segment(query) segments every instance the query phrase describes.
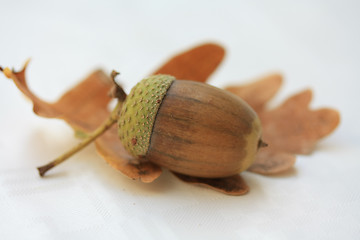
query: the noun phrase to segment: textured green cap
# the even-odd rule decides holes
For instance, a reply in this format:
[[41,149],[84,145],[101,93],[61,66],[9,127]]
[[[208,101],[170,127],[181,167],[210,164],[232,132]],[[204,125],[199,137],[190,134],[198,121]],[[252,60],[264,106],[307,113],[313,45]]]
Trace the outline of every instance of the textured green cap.
[[119,129],[118,132],[119,137],[125,148],[128,152],[134,156],[145,156],[150,144],[150,139],[156,115],[163,99],[172,83],[176,79],[172,76],[168,75],[153,75],[142,80],[134,87],[132,89],[130,93],[126,98],[123,105],[118,122]]

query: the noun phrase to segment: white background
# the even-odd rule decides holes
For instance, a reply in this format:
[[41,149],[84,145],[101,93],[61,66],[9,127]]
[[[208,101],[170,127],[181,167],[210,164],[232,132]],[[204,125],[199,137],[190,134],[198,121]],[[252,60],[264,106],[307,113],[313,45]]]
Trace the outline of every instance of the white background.
[[139,80],[162,64],[169,56],[203,42],[212,41],[225,45],[227,52],[226,59],[210,80],[211,84],[221,87],[231,83],[242,83],[271,72],[284,73],[285,83],[273,103],[278,104],[293,93],[308,88],[314,89],[315,94],[312,107],[330,106],[341,111],[341,125],[332,135],[319,143],[316,152],[309,156],[299,156],[294,170],[288,173],[269,177],[248,173],[242,174],[252,190],[245,196],[233,197],[182,183],[166,171],[158,180],[150,184],[130,180],[107,165],[95,152],[94,146],[89,147],[55,170],[45,180],[38,177],[35,167],[48,161],[76,143],[71,129],[59,120],[39,118],[32,113],[31,104],[23,98],[12,82],[0,75],[0,239],[197,239],[204,237],[215,239],[357,239],[360,235],[360,154],[359,145],[360,27],[360,1],[133,1],[0,1],[0,65],[19,69],[27,58],[32,58],[27,74],[30,88],[45,100],[53,101],[97,67],[108,70],[116,69],[122,73],[121,77],[127,92]]

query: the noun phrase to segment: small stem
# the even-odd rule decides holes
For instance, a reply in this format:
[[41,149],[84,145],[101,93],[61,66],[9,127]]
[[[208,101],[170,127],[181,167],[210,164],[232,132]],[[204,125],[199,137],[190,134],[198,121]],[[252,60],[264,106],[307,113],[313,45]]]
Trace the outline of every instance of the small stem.
[[261,139],[260,139],[258,143],[258,149],[263,147],[267,147],[269,145]]
[[45,165],[41,166],[37,168],[41,177],[43,177],[47,171],[58,165],[63,162],[76,153],[85,147],[106,131],[116,122],[118,118],[119,112],[120,111],[122,106],[122,102],[120,101],[119,101],[114,109],[111,113],[108,119],[93,132],[90,134],[81,142],[76,146],[71,149],[54,160]]

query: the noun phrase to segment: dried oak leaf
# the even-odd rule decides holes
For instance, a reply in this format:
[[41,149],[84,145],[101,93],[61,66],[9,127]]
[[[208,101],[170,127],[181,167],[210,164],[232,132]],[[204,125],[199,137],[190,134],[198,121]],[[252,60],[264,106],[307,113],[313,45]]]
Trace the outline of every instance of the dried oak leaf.
[[306,90],[291,97],[275,109],[269,110],[266,107],[266,103],[274,96],[281,86],[282,80],[282,76],[278,74],[272,74],[248,85],[242,86],[232,86],[225,89],[241,97],[255,109],[261,119],[263,130],[263,140],[269,144],[268,148],[261,149],[257,155],[254,164],[248,169],[250,171],[262,174],[275,174],[287,170],[293,166],[296,158],[294,154],[310,154],[318,141],[322,138],[330,134],[338,125],[340,121],[340,114],[335,110],[326,108],[315,110],[308,109],[312,96],[311,90]]
[[[339,113],[330,109],[322,109],[315,111],[307,109],[311,96],[311,91],[306,91],[292,97],[276,109],[268,110],[265,105],[278,91],[282,83],[282,75],[274,74],[247,85],[228,87],[227,90],[238,95],[248,102],[260,116],[263,126],[263,137],[270,147],[260,150],[254,163],[249,170],[255,172],[263,174],[277,173],[291,168],[295,161],[295,154],[309,153],[319,139],[325,136],[335,129],[339,122]],[[107,107],[110,100],[108,93],[112,85],[110,79],[101,71],[96,71],[86,79],[68,92],[55,103],[51,104],[43,101],[34,95],[29,89],[25,80],[25,68],[18,73],[7,69],[3,70],[6,75],[13,80],[21,91],[34,102],[34,112],[40,116],[65,119],[76,131],[83,131],[88,132],[93,130],[108,117]],[[174,75],[178,79],[184,79],[204,82],[222,61],[224,54],[224,49],[220,46],[213,44],[205,44],[175,56],[153,73],[161,73]],[[97,151],[109,164],[129,177],[135,179],[139,179],[144,182],[150,182],[156,179],[161,173],[161,168],[151,163],[143,163],[135,165],[129,163],[130,156],[126,152],[118,139],[115,126],[96,140]],[[230,195],[240,195],[245,193],[249,190],[244,180],[238,175],[220,179],[210,179],[196,178],[173,173],[180,179],[188,183],[205,186]]]

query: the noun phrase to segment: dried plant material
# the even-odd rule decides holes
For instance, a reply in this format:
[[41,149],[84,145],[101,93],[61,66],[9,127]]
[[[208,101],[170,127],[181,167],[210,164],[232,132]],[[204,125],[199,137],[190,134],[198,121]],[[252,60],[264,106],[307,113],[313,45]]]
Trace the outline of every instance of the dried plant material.
[[33,109],[36,114],[43,117],[52,118],[58,118],[64,120],[75,129],[79,129],[87,131],[94,130],[109,115],[109,111],[106,109],[111,98],[107,95],[112,85],[110,78],[101,71],[96,71],[90,75],[87,79],[76,86],[66,93],[55,103],[49,103],[39,98],[29,89],[26,81],[25,74],[28,63],[28,61],[22,70],[18,72],[11,71],[8,67],[4,69],[4,73],[7,77],[12,79],[21,92],[33,102]]
[[283,80],[282,76],[279,74],[271,74],[259,79],[259,80],[250,83],[246,85],[238,86],[230,86],[224,89],[235,94],[239,96],[244,100],[258,113],[263,110],[268,101],[275,96],[282,84]]
[[334,110],[325,108],[316,110],[309,109],[309,105],[312,97],[312,93],[310,90],[306,90],[291,97],[276,109],[259,113],[263,123],[264,133],[264,138],[271,142],[274,149],[281,150],[291,153],[300,154],[308,154],[312,152],[317,142],[322,138],[330,134],[338,125],[340,121],[340,116],[338,112]]
[[280,87],[281,83],[281,75],[275,74],[264,78],[245,86],[236,86],[228,87],[227,90],[231,91],[239,96],[249,103],[257,112],[262,122],[263,130],[263,139],[270,145],[265,149],[261,149],[257,155],[255,162],[248,170],[262,174],[275,174],[286,170],[292,167],[295,162],[295,158],[294,154],[310,154],[319,140],[332,132],[338,125],[341,117],[337,111],[330,109],[325,109],[313,110],[309,109],[312,93],[309,89],[291,97],[278,107],[272,110],[266,110],[266,102],[273,97]]
[[[267,109],[267,103],[278,91],[282,83],[282,76],[278,74],[272,74],[248,85],[227,87],[227,90],[241,97],[252,106],[261,119],[263,127],[263,140],[268,143],[269,147],[259,151],[253,164],[248,170],[263,174],[272,174],[288,170],[295,164],[295,154],[306,154],[311,152],[318,140],[324,137],[334,130],[339,123],[339,113],[331,109],[310,110],[311,92],[309,89],[290,98],[277,108],[271,110]],[[85,138],[108,117],[110,113],[107,108],[111,99],[108,93],[114,85],[110,78],[101,71],[96,71],[78,85],[66,93],[56,103],[49,103],[40,99],[28,88],[25,77],[26,64],[23,70],[15,73],[8,68],[0,68],[7,77],[12,79],[18,87],[34,104],[34,111],[37,115],[50,118],[61,118],[70,124],[74,129],[77,136]],[[200,81],[204,82],[222,61],[225,52],[222,47],[214,44],[204,44],[174,57],[156,71],[155,75],[159,73],[172,75],[179,79]],[[143,182],[151,182],[158,178],[162,171],[160,167],[150,162],[141,162],[134,164],[134,158],[126,152],[118,137],[117,128],[113,125],[109,130],[99,137],[95,142],[98,153],[113,167],[132,179],[139,179]],[[177,177],[186,182],[207,187],[231,195],[242,195],[248,191],[248,187],[243,179],[238,175],[225,178],[202,178],[186,176],[178,173],[174,173]]]
[[154,72],[154,74],[167,74],[171,75],[180,80],[190,80],[202,82],[205,82],[208,78],[216,69],[223,59],[225,52],[224,48],[218,45],[209,43],[196,47],[178,55],[172,58],[164,65]]
[[296,161],[296,158],[294,154],[285,152],[277,151],[273,149],[271,145],[268,146],[268,147],[261,149],[256,157],[254,162],[250,167],[248,170],[249,171],[257,173],[266,175],[270,174],[274,174],[284,172],[292,168]]
[[206,187],[225,194],[237,196],[245,194],[249,191],[249,188],[246,183],[242,178],[240,175],[235,175],[230,177],[224,178],[213,178],[215,179],[201,178],[193,177],[185,175],[180,174],[173,172],[173,174],[179,178],[181,180],[187,183],[193,184],[199,186]]

